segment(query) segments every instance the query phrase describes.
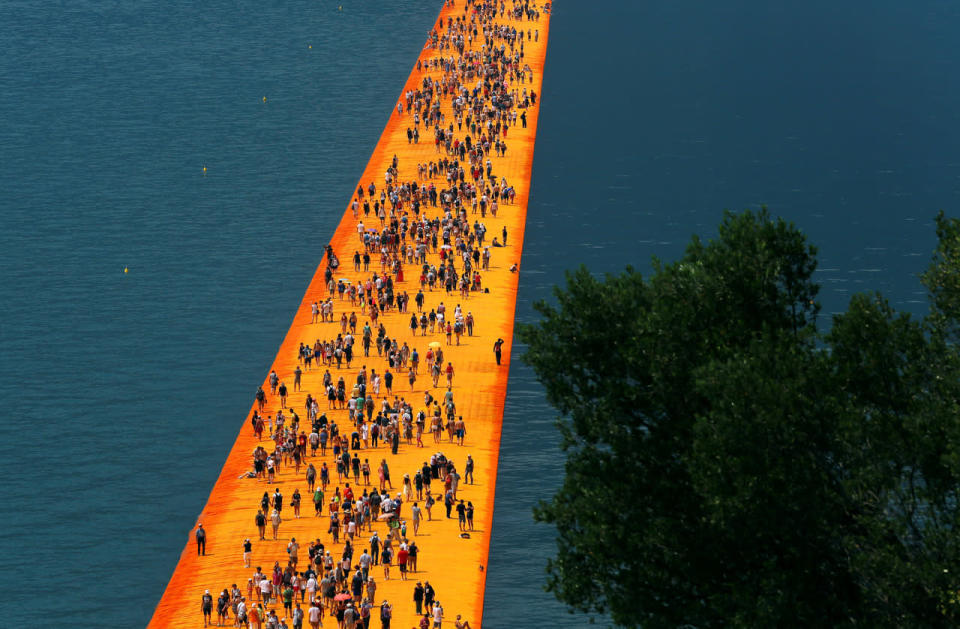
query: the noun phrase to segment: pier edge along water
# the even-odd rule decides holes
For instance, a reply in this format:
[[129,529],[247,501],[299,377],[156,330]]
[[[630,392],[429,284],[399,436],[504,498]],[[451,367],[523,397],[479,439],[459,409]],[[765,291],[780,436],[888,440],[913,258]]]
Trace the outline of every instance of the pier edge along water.
[[[493,250],[490,271],[482,271],[483,290],[464,299],[442,290],[426,291],[425,312],[443,301],[451,313],[457,303],[477,318],[474,336],[463,335],[458,345],[448,345],[444,334],[412,335],[407,324],[410,313],[386,312],[380,315],[389,336],[426,354],[427,343],[438,342],[456,371],[452,388],[458,413],[467,421],[464,446],[449,443],[445,435],[437,445],[427,433],[424,448],[403,443],[395,456],[384,447],[358,451],[359,456],[388,459],[395,494],[404,473],[412,475],[438,449],[462,471],[467,453],[476,461],[476,485],[461,484],[460,496],[476,505],[476,528],[463,538],[454,519],[447,520],[438,502],[433,522],[423,522],[421,535],[413,537],[421,548],[418,571],[402,583],[395,572],[390,580],[378,579],[377,601],[390,600],[394,605],[394,623],[416,622],[411,597],[414,582],[431,580],[449,623],[457,615],[480,627],[492,520],[502,417],[510,361],[518,275],[515,265],[520,263],[539,106],[538,100],[525,111],[525,124],[512,125],[502,138],[509,148],[503,157],[487,153],[495,178],[505,178],[517,193],[513,203],[502,203],[497,217],[467,215],[468,221],[482,220],[489,234],[506,242]],[[301,519],[294,519],[289,505],[277,540],[254,543],[252,566],[262,565],[268,573],[275,560],[285,564],[287,542],[294,537],[301,543],[300,557],[305,561],[305,545],[319,537],[338,555],[344,544],[331,545],[324,517],[314,518],[304,480],[285,465],[276,482],[269,485],[246,477],[253,449],[259,444],[249,425],[257,405],[254,401],[198,521],[208,532],[206,554],[198,557],[191,530],[181,557],[153,616],[150,627],[196,626],[202,623],[199,602],[205,589],[214,595],[236,583],[246,595],[246,583],[253,570],[242,565],[242,540],[257,538],[254,517],[261,493],[279,488],[287,499],[297,487],[306,495]],[[318,266],[271,368],[292,389],[286,406],[305,416],[303,405],[307,392],[323,403],[320,368],[304,372],[302,392],[292,392],[299,343],[337,335],[340,315],[360,309],[334,296],[334,323],[312,323],[311,305],[327,297],[325,275],[328,259]],[[411,143],[406,130],[414,125],[411,112],[394,110],[357,186],[376,182],[378,193],[395,155],[398,159],[398,181],[418,180],[416,164],[449,157],[436,147],[428,132],[420,143]],[[528,33],[520,66],[530,66],[529,80],[509,87],[540,93],[549,27],[549,11],[542,11],[535,21],[498,16],[493,22]],[[341,263],[335,277],[357,282],[370,275],[352,270],[353,251],[363,251],[355,215],[349,204],[330,242]],[[419,88],[425,78],[440,79],[444,72],[430,67],[430,59],[450,57],[455,52],[432,47],[429,38],[400,95]],[[431,387],[429,377],[422,369],[415,384],[408,387],[405,373],[396,372],[394,395],[408,396],[415,411],[422,407],[425,390],[441,399],[445,386]],[[465,11],[463,2],[443,5],[433,31],[440,32]],[[406,265],[404,280],[396,280],[396,292],[413,294],[419,289],[417,265]],[[354,377],[361,364],[382,372],[385,359],[373,354],[368,358],[357,355],[355,367],[332,374]],[[346,410],[326,411],[331,420],[347,427]],[[502,366],[494,360],[493,344],[503,339]],[[272,415],[278,408],[276,396],[268,396],[265,412]],[[441,99],[446,125],[453,119],[449,101]],[[368,226],[380,227],[376,216],[360,217]],[[366,544],[366,534],[357,538],[355,557]],[[480,50],[482,34],[468,48]],[[424,211],[433,218],[438,209],[427,207]],[[429,260],[436,263],[439,253],[430,253]],[[441,178],[434,177],[433,183],[442,189]],[[267,376],[261,386],[270,392]],[[387,530],[376,526],[383,537]],[[304,464],[321,460],[307,458]]]

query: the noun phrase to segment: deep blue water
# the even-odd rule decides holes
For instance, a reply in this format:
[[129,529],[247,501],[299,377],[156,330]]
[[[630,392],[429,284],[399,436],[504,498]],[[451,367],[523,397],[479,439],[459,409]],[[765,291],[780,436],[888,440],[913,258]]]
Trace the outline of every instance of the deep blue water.
[[[5,591],[30,593],[19,605],[10,596],[2,606],[3,626],[53,626],[54,618],[37,612],[69,608],[71,620],[89,626],[138,627],[148,620],[290,319],[439,8],[439,2],[416,1],[158,2],[8,0],[0,5],[0,394],[7,459],[0,566]],[[940,208],[955,215],[960,185],[960,88],[955,36],[960,26],[960,6],[947,1],[786,3],[679,1],[559,3],[553,16],[517,317],[530,321],[532,306],[581,261],[600,273],[676,257],[693,232],[711,235],[724,208],[768,207],[798,224],[821,249],[824,314],[843,309],[852,292],[881,289],[899,308],[922,314],[925,297],[917,279],[935,242],[931,219]],[[556,484],[562,468],[549,409],[530,370],[515,361],[508,392],[485,613],[487,627],[504,627],[521,618],[562,627],[583,625],[541,591],[543,562],[554,546],[549,530],[531,523],[530,507]]]

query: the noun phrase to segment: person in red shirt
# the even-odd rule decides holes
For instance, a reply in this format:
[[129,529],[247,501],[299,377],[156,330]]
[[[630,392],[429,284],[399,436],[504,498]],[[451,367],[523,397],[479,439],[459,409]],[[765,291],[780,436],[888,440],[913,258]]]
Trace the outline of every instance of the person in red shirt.
[[407,562],[409,555],[409,553],[406,547],[402,545],[399,550],[397,554],[397,562],[400,572],[400,576],[401,580],[406,580],[407,568]]

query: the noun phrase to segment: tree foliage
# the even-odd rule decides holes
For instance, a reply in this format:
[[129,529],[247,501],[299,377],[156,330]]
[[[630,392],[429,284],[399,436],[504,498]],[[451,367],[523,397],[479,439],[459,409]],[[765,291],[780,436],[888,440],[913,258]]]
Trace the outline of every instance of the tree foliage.
[[519,336],[552,404],[558,409],[566,460],[564,481],[554,497],[537,508],[534,517],[557,527],[557,554],[548,564],[547,588],[574,611],[606,615],[619,625],[630,627],[753,627],[764,626],[929,627],[954,625],[958,621],[960,442],[957,336],[960,326],[960,223],[938,217],[939,246],[924,280],[931,294],[931,315],[919,321],[897,312],[879,295],[857,295],[824,335],[817,328],[816,250],[793,225],[763,212],[726,213],[716,239],[706,243],[694,238],[679,261],[668,264],[655,260],[650,279],[632,270],[598,279],[583,268],[569,274],[565,288],[555,290],[555,303],[538,303],[539,323],[520,326]]

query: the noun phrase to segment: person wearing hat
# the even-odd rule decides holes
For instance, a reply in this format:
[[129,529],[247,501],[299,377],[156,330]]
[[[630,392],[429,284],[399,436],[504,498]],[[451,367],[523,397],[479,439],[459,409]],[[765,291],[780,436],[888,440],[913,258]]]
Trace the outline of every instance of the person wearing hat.
[[217,601],[218,622],[217,625],[222,626],[229,617],[229,612],[231,608],[231,596],[228,590],[224,587]]
[[271,627],[275,627],[279,628],[280,624],[280,620],[277,614],[276,610],[270,610],[267,615],[267,626]]
[[202,523],[198,523],[198,526],[195,535],[196,540],[197,544],[197,550],[198,556],[205,555],[206,537],[206,532],[203,528]]
[[204,627],[210,625],[213,605],[213,598],[208,588],[202,597],[201,604],[201,609],[204,620]]
[[413,593],[413,600],[415,603],[416,613],[419,617],[423,612],[424,589],[421,582],[418,581],[415,586]]
[[343,625],[344,629],[355,629],[358,616],[357,611],[354,605],[353,601],[349,601],[344,612],[344,623]]
[[252,629],[260,629],[261,623],[265,618],[264,609],[262,603],[258,603],[252,606],[248,614],[249,623]]
[[247,614],[246,597],[240,597],[239,601],[236,607],[236,621],[237,625],[241,627],[245,627],[248,621]]
[[390,624],[392,617],[392,613],[393,609],[391,604],[386,600],[384,600],[380,607],[381,626],[385,629],[390,629]]
[[370,627],[372,605],[368,598],[364,598],[358,608],[358,626],[367,629]]
[[315,600],[317,591],[319,587],[319,583],[316,574],[312,569],[308,571],[309,575],[304,588],[309,599],[311,601]]
[[273,587],[270,577],[266,575],[259,581],[260,596],[262,601],[267,604],[270,604]]

